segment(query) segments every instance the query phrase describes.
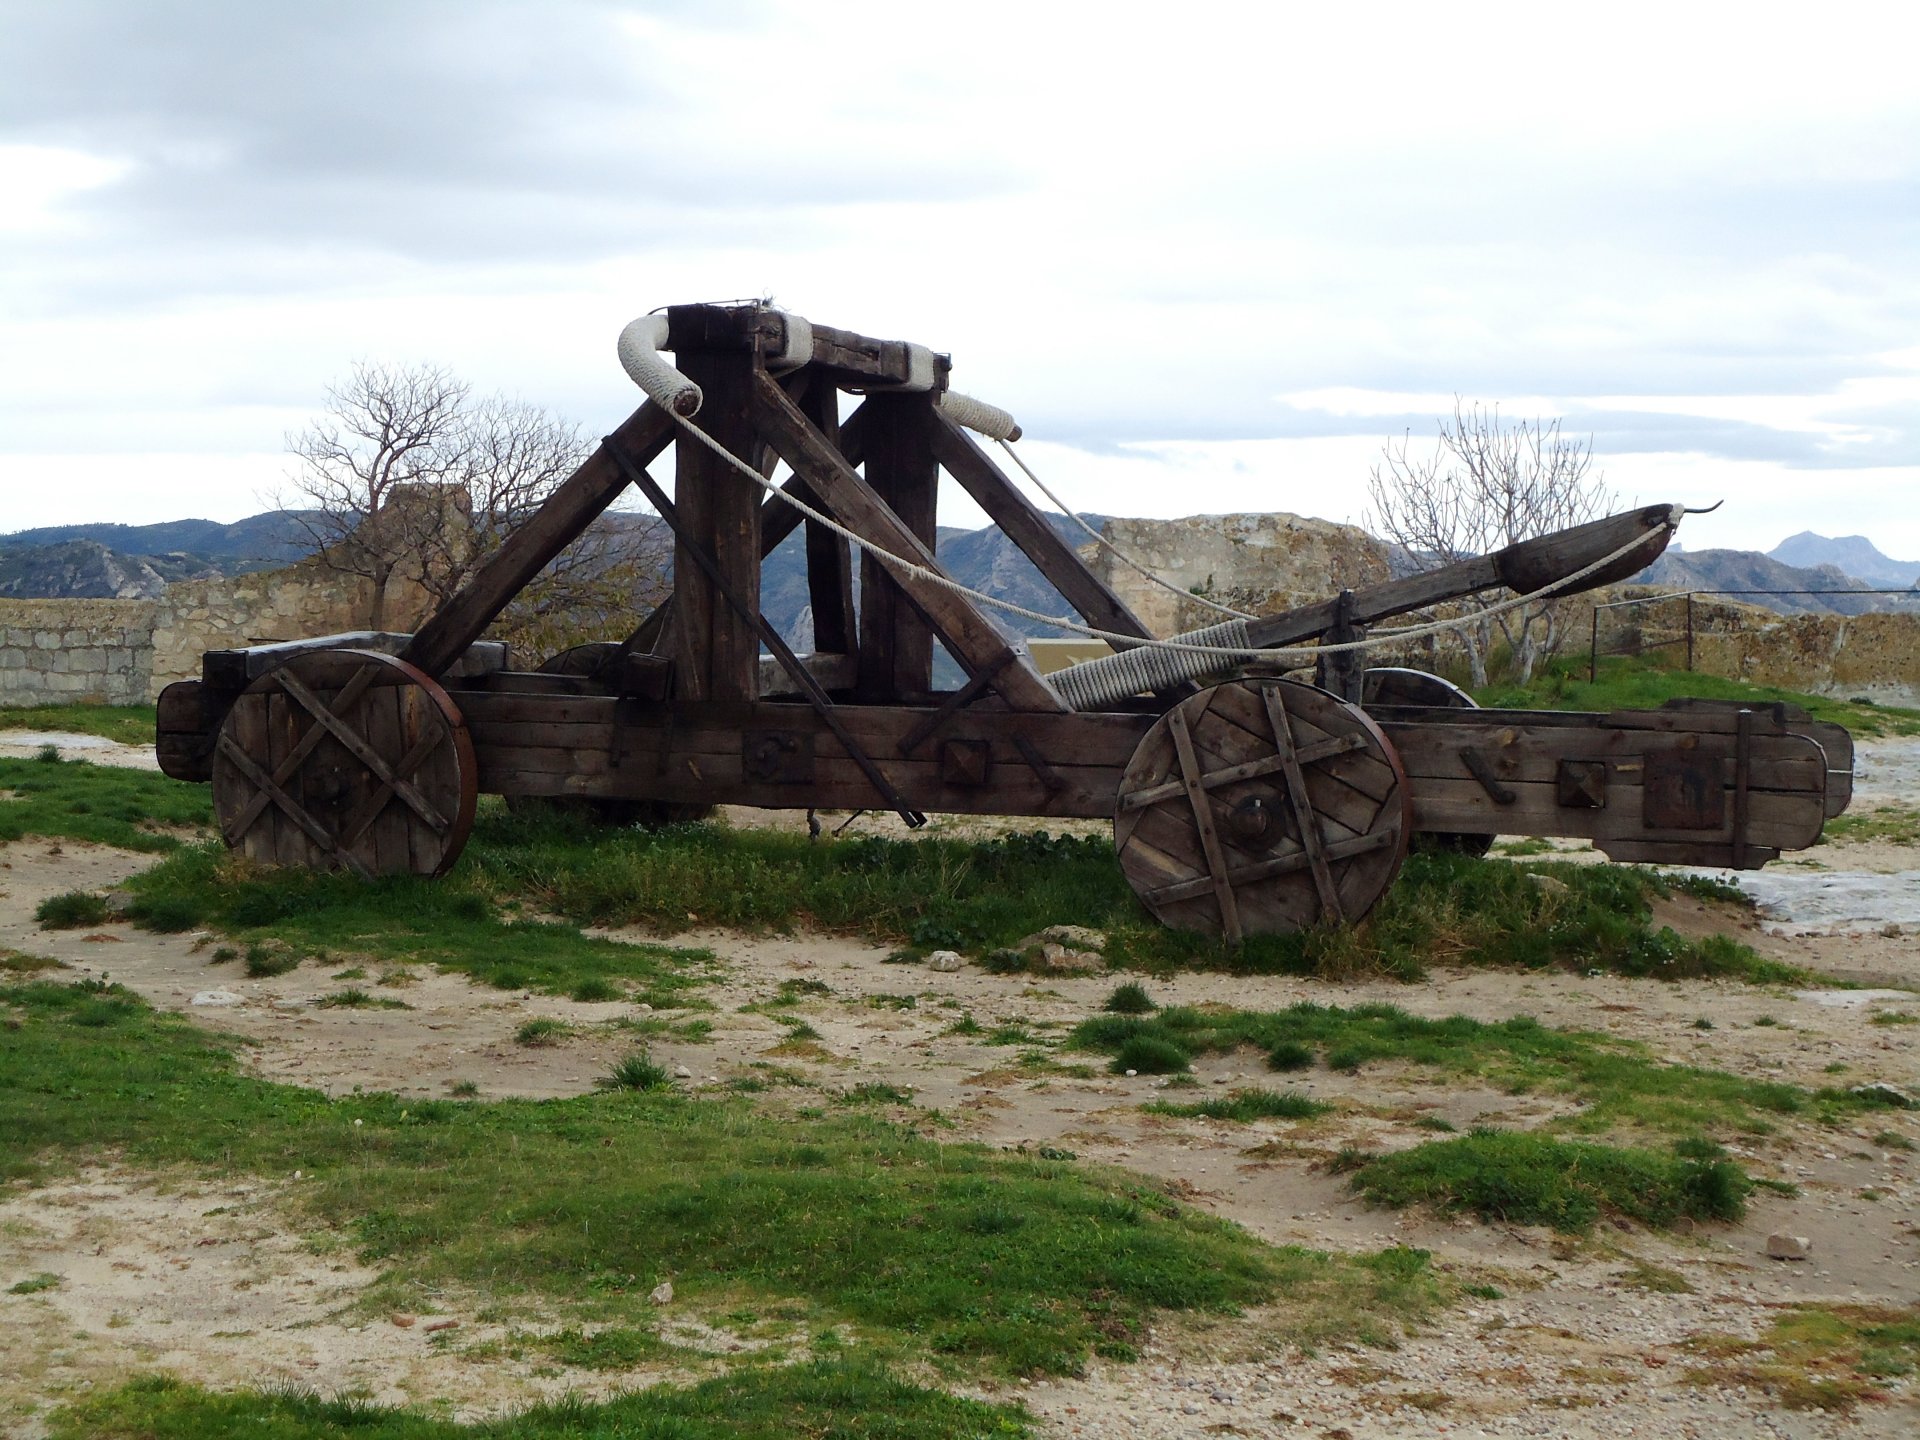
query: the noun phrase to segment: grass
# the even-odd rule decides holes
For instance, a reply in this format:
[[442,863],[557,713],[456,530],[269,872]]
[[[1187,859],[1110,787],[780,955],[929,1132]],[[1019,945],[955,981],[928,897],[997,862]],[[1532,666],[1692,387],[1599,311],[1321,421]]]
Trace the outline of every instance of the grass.
[[1834,1115],[1867,1109],[1866,1101],[1837,1090],[1810,1092],[1786,1083],[1752,1080],[1729,1073],[1661,1062],[1643,1045],[1607,1035],[1551,1029],[1526,1016],[1489,1024],[1460,1016],[1428,1020],[1383,1003],[1346,1008],[1305,1003],[1272,1013],[1216,1007],[1174,1007],[1150,1017],[1099,1015],[1084,1021],[1067,1037],[1067,1047],[1113,1054],[1115,1068],[1147,1070],[1134,1060],[1153,1055],[1164,1067],[1150,1073],[1184,1072],[1195,1055],[1247,1047],[1267,1052],[1272,1068],[1294,1071],[1315,1063],[1350,1072],[1387,1061],[1420,1066],[1449,1081],[1473,1080],[1514,1094],[1535,1093],[1569,1095],[1583,1108],[1555,1125],[1585,1134],[1626,1130],[1667,1137],[1712,1132],[1764,1133],[1784,1114]]
[[752,1299],[804,1302],[816,1327],[850,1324],[881,1352],[909,1349],[958,1370],[1016,1374],[1077,1372],[1092,1354],[1130,1359],[1147,1324],[1162,1311],[1223,1312],[1288,1296],[1295,1333],[1305,1340],[1386,1340],[1441,1299],[1440,1282],[1406,1254],[1347,1259],[1260,1244],[1235,1227],[1184,1208],[1151,1181],[968,1144],[936,1144],[857,1106],[812,1116],[757,1114],[745,1098],[626,1088],[554,1101],[430,1101],[386,1095],[327,1096],[242,1075],[220,1043],[180,1017],[157,1014],[120,986],[29,983],[0,989],[0,1007],[20,1025],[0,1048],[0,1182],[112,1152],[132,1167],[176,1164],[304,1179],[284,1194],[297,1223],[340,1227],[383,1276],[367,1304],[450,1287],[484,1288],[502,1306],[523,1301],[615,1323],[648,1316],[647,1292],[670,1276],[682,1303]]
[[1225,1096],[1191,1104],[1157,1101],[1141,1107],[1149,1112],[1181,1117],[1203,1117],[1245,1124],[1260,1119],[1308,1119],[1327,1112],[1332,1107],[1326,1103],[1314,1100],[1296,1091],[1276,1092],[1257,1088],[1235,1089]]
[[642,1051],[628,1055],[618,1062],[607,1076],[601,1078],[599,1088],[606,1090],[626,1090],[640,1092],[649,1092],[671,1089],[673,1078],[669,1071],[652,1060],[649,1053]]
[[[1681,885],[1639,868],[1588,865],[1551,867],[1566,889],[1535,886],[1521,866],[1454,855],[1416,855],[1374,913],[1358,927],[1252,937],[1236,951],[1211,938],[1160,927],[1132,896],[1106,839],[1016,835],[990,841],[851,839],[820,845],[787,833],[699,824],[616,832],[588,829],[564,816],[488,812],[455,871],[437,882],[399,876],[368,885],[348,877],[254,868],[207,845],[176,854],[134,881],[136,918],[160,929],[210,928],[392,959],[418,959],[465,971],[502,988],[537,988],[562,995],[589,979],[668,988],[688,982],[685,951],[583,939],[574,927],[638,925],[667,934],[698,922],[760,931],[810,926],[885,941],[922,945],[929,934],[988,955],[1051,923],[1085,923],[1107,932],[1109,958],[1161,973],[1203,965],[1242,972],[1419,977],[1434,962],[1609,971],[1671,978],[1721,974],[1766,982],[1798,980],[1799,974],[1721,936],[1696,941],[1650,925],[1651,903]],[[513,919],[517,913],[561,917],[563,924]]]
[[1849,1412],[1862,1403],[1888,1400],[1886,1381],[1911,1377],[1920,1369],[1920,1307],[1903,1308],[1834,1305],[1792,1307],[1774,1320],[1767,1332],[1755,1341],[1723,1335],[1696,1336],[1686,1344],[1697,1360],[1684,1375],[1689,1382],[1705,1386],[1739,1386],[1760,1390],[1788,1410]]
[[90,764],[81,760],[0,759],[0,843],[31,836],[92,842],[147,853],[162,853],[179,849],[183,841],[171,831],[204,829],[213,823],[208,788],[173,780],[153,772]]
[[28,1295],[45,1292],[59,1287],[63,1282],[59,1275],[48,1272],[42,1272],[7,1287],[6,1293],[12,1295]]
[[409,1010],[414,1008],[405,1002],[392,997],[376,996],[357,987],[347,987],[322,997],[314,1003],[320,1008],[335,1008]]
[[530,1047],[543,1047],[555,1045],[573,1033],[573,1027],[565,1021],[551,1017],[537,1017],[523,1022],[514,1032],[514,1039],[517,1044]]
[[517,918],[512,897],[493,892],[484,864],[463,863],[450,876],[436,880],[402,875],[368,883],[349,875],[260,867],[209,843],[179,851],[127,883],[134,897],[129,913],[139,923],[161,930],[216,929],[253,942],[280,941],[295,953],[323,951],[362,956],[378,962],[427,963],[467,974],[495,988],[565,994],[590,981],[618,992],[621,980],[641,986],[633,999],[665,1007],[701,979],[709,952],[585,937],[571,924]]
[[49,971],[67,968],[65,963],[53,958],[35,955],[0,947],[0,977],[25,977]]
[[74,890],[47,897],[37,905],[34,916],[37,923],[47,929],[70,929],[96,926],[106,923],[112,916],[103,896],[87,891]]
[[1862,811],[1851,811],[1826,821],[1822,839],[1861,842],[1877,841],[1905,846],[1920,845],[1920,808],[1897,803]]
[[0,730],[22,730],[38,732],[61,732],[95,735],[126,745],[153,746],[156,740],[156,712],[154,706],[115,706],[80,704],[51,704],[26,707],[0,707]]
[[1544,1225],[1563,1232],[1584,1232],[1605,1214],[1663,1227],[1681,1218],[1725,1222],[1740,1219],[1752,1184],[1742,1170],[1707,1143],[1684,1143],[1669,1152],[1565,1140],[1534,1133],[1478,1129],[1466,1135],[1376,1157],[1344,1152],[1333,1168],[1352,1172],[1351,1186],[1373,1204],[1398,1208],[1416,1204],[1444,1213],[1467,1212],[1489,1222]]
[[1658,708],[1671,698],[1699,698],[1747,701],[1757,706],[1783,701],[1802,706],[1813,718],[1842,724],[1856,736],[1920,735],[1920,711],[1834,699],[1664,666],[1643,657],[1621,656],[1601,657],[1596,683],[1587,682],[1587,657],[1562,656],[1547,663],[1529,685],[1496,684],[1475,692],[1480,704],[1497,708],[1534,708],[1558,710],[1596,710]]
[[145,1377],[59,1410],[49,1419],[49,1440],[337,1440],[347,1434],[366,1440],[785,1440],[794,1436],[832,1436],[855,1440],[984,1440],[1032,1434],[1024,1407],[966,1399],[900,1380],[869,1359],[831,1356],[796,1365],[744,1367],[694,1386],[659,1386],[596,1403],[569,1397],[496,1420],[465,1424],[349,1398],[326,1399],[300,1391],[214,1393],[166,1376]]
[[1110,1013],[1136,1015],[1151,1013],[1157,1006],[1143,987],[1131,982],[1119,986],[1110,994],[1103,1008]]

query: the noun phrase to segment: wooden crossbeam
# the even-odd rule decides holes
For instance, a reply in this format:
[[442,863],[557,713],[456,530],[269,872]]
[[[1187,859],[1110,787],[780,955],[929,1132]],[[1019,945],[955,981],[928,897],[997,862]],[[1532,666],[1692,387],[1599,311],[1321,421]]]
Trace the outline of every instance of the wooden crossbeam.
[[996,525],[1091,626],[1147,639],[1150,632],[1117,594],[1094,574],[1038,508],[1017,488],[975,439],[950,419],[935,410],[931,434],[934,452],[941,466],[956,479]]
[[[1286,855],[1230,870],[1228,876],[1231,886],[1245,886],[1309,868],[1311,862],[1304,851],[1294,851]],[[1348,860],[1391,846],[1396,840],[1394,832],[1383,830],[1370,832],[1328,845],[1323,854],[1330,863]],[[1213,889],[1214,881],[1210,875],[1146,891],[1141,898],[1165,905],[1198,898]]]
[[[251,759],[230,734],[223,730],[218,743],[222,754],[249,781],[265,794],[319,846],[365,881],[373,878],[371,871],[355,856],[339,844],[337,839]],[[245,831],[227,833],[224,837],[229,848],[238,848]]]
[[[759,431],[825,503],[834,517],[871,543],[937,574],[945,574],[930,550],[825,440],[777,385],[763,374],[756,377],[751,414]],[[970,601],[952,590],[903,575],[898,584],[962,665],[974,674],[1000,664],[993,686],[1013,709],[1062,714],[1068,709],[1023,656],[1001,662],[1011,647]]]
[[[462,588],[417,631],[399,657],[435,678],[444,674],[529,582],[598,518],[625,488],[626,480],[603,446],[595,451],[550,497],[527,522],[514,530],[491,558],[482,563]],[[647,401],[614,432],[624,449],[644,466],[661,453],[677,429],[671,415]]]
[[[328,732],[318,725],[310,728],[273,772],[271,778],[275,791],[285,786],[299,771],[304,762]],[[271,794],[262,788],[231,821],[235,836],[244,835],[271,801]],[[370,665],[354,675],[335,699],[343,709],[357,703],[378,672]]]
[[307,710],[319,726],[323,726],[385,786],[389,786],[428,825],[437,831],[447,830],[452,824],[425,795],[404,776],[397,774],[366,740],[288,670],[274,671],[274,679],[290,698]]
[[1229,943],[1237,945],[1244,938],[1236,896],[1212,813],[1211,803],[1201,782],[1202,774],[1183,706],[1175,706],[1167,716],[1184,788],[1188,796],[1209,872],[1208,880],[1220,912],[1223,932]]
[[1344,924],[1344,912],[1332,874],[1321,822],[1307,789],[1303,770],[1293,738],[1284,700],[1276,686],[1263,684],[1260,689],[1282,767],[1289,803],[1325,918]]

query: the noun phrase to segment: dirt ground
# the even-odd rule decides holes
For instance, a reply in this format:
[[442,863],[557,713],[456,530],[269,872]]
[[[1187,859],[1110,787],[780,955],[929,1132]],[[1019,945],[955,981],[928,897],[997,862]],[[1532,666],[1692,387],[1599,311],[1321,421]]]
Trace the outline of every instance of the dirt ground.
[[[1525,1127],[1562,1113],[1563,1101],[1433,1084],[1431,1076],[1371,1066],[1361,1077],[1314,1071],[1289,1084],[1343,1106],[1319,1120],[1242,1125],[1143,1114],[1166,1081],[1069,1071],[1078,1056],[1021,1057],[1044,1046],[947,1033],[958,1018],[1053,1038],[1102,1004],[1116,976],[1032,978],[888,963],[887,951],[832,937],[702,931],[673,938],[713,949],[720,978],[702,990],[713,1032],[698,1044],[656,1036],[651,1050],[695,1089],[776,1065],[813,1088],[774,1089],[770,1103],[817,1103],[818,1093],[876,1081],[913,1091],[914,1107],[895,1112],[943,1137],[1058,1149],[1173,1180],[1185,1198],[1270,1240],[1337,1250],[1411,1243],[1497,1287],[1505,1298],[1469,1301],[1396,1350],[1263,1355],[1260,1317],[1160,1334],[1140,1363],[1013,1389],[1057,1436],[1912,1435],[1920,1425],[1915,1405],[1868,1406],[1851,1418],[1772,1410],[1763,1395],[1684,1384],[1688,1336],[1758,1334],[1788,1302],[1920,1304],[1920,1157],[1875,1142],[1890,1130],[1920,1145],[1920,1114],[1889,1112],[1840,1130],[1791,1129],[1742,1155],[1755,1172],[1794,1182],[1797,1196],[1758,1193],[1743,1224],[1669,1235],[1605,1227],[1581,1244],[1540,1231],[1368,1209],[1315,1162],[1343,1145],[1406,1146],[1429,1137],[1416,1118]],[[0,1192],[0,1288],[42,1271],[62,1276],[58,1288],[0,1298],[0,1431],[31,1437],[44,1406],[137,1369],[163,1368],[213,1386],[287,1381],[475,1416],[571,1388],[593,1395],[656,1378],[652,1372],[608,1375],[475,1354],[503,1335],[459,1296],[437,1296],[436,1311],[460,1323],[432,1333],[360,1312],[352,1301],[372,1278],[337,1237],[292,1233],[279,1206],[298,1176],[239,1182],[107,1167],[38,1189]],[[634,1043],[606,1023],[638,1007],[502,993],[418,966],[412,983],[380,988],[410,1010],[316,1009],[339,966],[249,981],[237,962],[213,963],[209,936],[153,936],[119,924],[93,931],[41,932],[31,912],[49,893],[115,885],[150,860],[96,847],[28,841],[0,848],[0,946],[61,959],[78,975],[104,975],[232,1037],[252,1073],[323,1089],[442,1095],[468,1081],[485,1097],[578,1094]],[[1913,1027],[1870,1024],[1877,1010],[1920,1010],[1920,927],[1855,916],[1813,924],[1777,916],[1730,922],[1760,951],[1868,988],[1793,991],[1731,984],[1455,970],[1415,986],[1196,975],[1143,982],[1161,1004],[1221,1001],[1248,1008],[1386,1001],[1425,1015],[1519,1016],[1641,1040],[1666,1058],[1809,1085],[1868,1082],[1920,1085]],[[1829,875],[1900,875],[1915,868],[1913,848],[1830,845],[1808,854]],[[793,1008],[820,1036],[799,1046],[757,1005],[797,978],[827,986]],[[1190,1096],[1273,1080],[1244,1055],[1202,1059]],[[514,1029],[542,1014],[575,1022],[575,1036],[552,1048],[517,1046]],[[1678,898],[1658,918],[1687,933],[1727,926],[1727,912]],[[1765,1237],[1779,1230],[1810,1237],[1813,1258],[1800,1264],[1765,1259]],[[1688,1294],[1648,1288],[1649,1265],[1681,1279]]]

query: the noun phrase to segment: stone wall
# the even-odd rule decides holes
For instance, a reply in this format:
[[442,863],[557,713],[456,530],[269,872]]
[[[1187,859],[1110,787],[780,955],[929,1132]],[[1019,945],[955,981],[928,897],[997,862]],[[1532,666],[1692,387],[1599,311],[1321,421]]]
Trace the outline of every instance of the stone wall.
[[[202,652],[371,628],[375,611],[373,582],[310,560],[280,570],[172,585],[154,605],[151,676],[153,694],[176,680],[199,677]],[[432,607],[427,593],[415,580],[398,577],[388,584],[378,628],[405,631],[416,627]]]
[[60,600],[0,600],[0,705],[17,706],[56,703],[140,704],[148,701],[152,686],[152,645],[156,603],[136,600],[64,599]]
[[[1345,588],[1356,588],[1389,579],[1388,552],[1381,542],[1356,527],[1283,513],[1192,516],[1175,520],[1111,519],[1103,533],[1116,548],[1178,588],[1251,613],[1261,614],[1325,600]],[[1226,617],[1193,600],[1155,585],[1115,558],[1107,549],[1090,545],[1081,551],[1097,574],[1130,606],[1153,634],[1164,636],[1217,623]]]

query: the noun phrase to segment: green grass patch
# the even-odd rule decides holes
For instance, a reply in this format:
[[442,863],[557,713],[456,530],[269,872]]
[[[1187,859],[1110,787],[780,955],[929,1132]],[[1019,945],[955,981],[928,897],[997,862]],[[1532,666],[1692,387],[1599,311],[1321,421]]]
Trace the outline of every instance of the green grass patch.
[[1143,986],[1130,982],[1119,986],[1110,994],[1103,1007],[1107,1012],[1119,1014],[1138,1015],[1150,1013],[1158,1007]]
[[870,1360],[832,1356],[797,1365],[749,1367],[688,1387],[659,1386],[596,1403],[570,1397],[489,1422],[460,1423],[350,1398],[325,1399],[298,1391],[213,1393],[166,1376],[143,1377],[55,1412],[49,1422],[50,1440],[334,1440],[350,1435],[359,1440],[787,1440],[796,1436],[844,1437],[848,1440],[974,1440],[1032,1434],[1024,1407],[965,1399],[903,1381]]
[[1560,1139],[1536,1133],[1478,1129],[1466,1135],[1376,1157],[1344,1151],[1334,1168],[1351,1172],[1353,1188],[1374,1204],[1396,1208],[1418,1205],[1443,1213],[1470,1212],[1485,1221],[1541,1225],[1565,1232],[1585,1231],[1606,1214],[1664,1227],[1681,1218],[1723,1222],[1740,1219],[1751,1184],[1743,1171],[1707,1142],[1686,1142],[1667,1152]]
[[648,1291],[669,1276],[684,1301],[749,1297],[807,1304],[817,1328],[850,1323],[880,1347],[909,1348],[961,1369],[1014,1374],[1076,1372],[1092,1354],[1130,1358],[1147,1323],[1161,1310],[1219,1312],[1289,1296],[1296,1333],[1308,1339],[1385,1340],[1440,1299],[1440,1282],[1410,1259],[1367,1263],[1263,1245],[1235,1227],[1189,1210],[1139,1177],[923,1138],[859,1106],[806,1115],[757,1113],[747,1098],[625,1088],[561,1100],[454,1103],[384,1095],[330,1096],[243,1076],[219,1042],[180,1017],[158,1014],[118,986],[32,983],[0,989],[0,1006],[22,1023],[0,1048],[0,1181],[111,1152],[129,1166],[184,1164],[304,1179],[285,1194],[299,1222],[340,1226],[385,1274],[370,1303],[448,1286],[484,1288],[496,1302],[573,1306],[581,1318],[628,1324],[649,1318]]
[[1149,1112],[1181,1117],[1200,1117],[1247,1123],[1261,1119],[1308,1119],[1327,1112],[1332,1106],[1295,1091],[1277,1092],[1258,1088],[1235,1089],[1225,1096],[1190,1104],[1161,1101],[1151,1102],[1141,1108]]
[[[1730,1073],[1662,1062],[1641,1044],[1608,1035],[1551,1029],[1526,1016],[1488,1024],[1459,1015],[1431,1020],[1382,1003],[1347,1008],[1304,1003],[1273,1013],[1217,1007],[1174,1007],[1150,1017],[1096,1015],[1078,1025],[1065,1042],[1069,1048],[1112,1053],[1114,1068],[1164,1074],[1187,1069],[1196,1055],[1250,1048],[1268,1053],[1271,1068],[1294,1071],[1315,1063],[1352,1072],[1383,1061],[1419,1065],[1451,1080],[1471,1079],[1510,1093],[1563,1094],[1577,1099],[1583,1110],[1556,1125],[1582,1134],[1634,1129],[1668,1137],[1704,1131],[1764,1133],[1780,1115],[1846,1115],[1872,1107],[1870,1098],[1839,1090],[1808,1091],[1786,1083],[1751,1080]],[[1161,1068],[1151,1072],[1137,1060],[1157,1056]]]
[[40,1293],[58,1288],[63,1282],[59,1275],[49,1272],[42,1272],[7,1287],[6,1293],[12,1295],[28,1295]]
[[1909,1381],[1920,1369],[1920,1307],[1796,1306],[1776,1318],[1765,1334],[1753,1340],[1724,1335],[1693,1336],[1685,1346],[1697,1359],[1683,1377],[1695,1385],[1754,1389],[1768,1395],[1787,1410],[1849,1412],[1861,1404],[1891,1399],[1886,1382],[1897,1380]]
[[0,976],[24,977],[55,970],[68,968],[65,963],[54,958],[34,955],[6,948],[0,947]]
[[160,853],[180,849],[182,839],[169,831],[203,829],[213,824],[208,787],[172,780],[156,773],[71,760],[56,761],[0,759],[0,843],[30,836],[93,842],[146,853]]
[[1859,842],[1881,842],[1902,845],[1920,845],[1920,808],[1897,803],[1868,810],[1852,811],[1827,820],[1821,841],[1840,840]]
[[36,906],[34,917],[37,923],[45,929],[69,929],[96,926],[106,923],[112,915],[103,896],[88,891],[74,890],[47,897]]
[[96,735],[122,744],[152,747],[156,741],[156,711],[154,706],[118,706],[75,704],[51,704],[26,707],[0,707],[0,731],[15,730]]
[[337,1008],[403,1010],[411,1010],[412,1006],[395,998],[374,995],[357,987],[348,987],[322,997],[314,1003],[320,1008]]
[[1813,718],[1842,724],[1856,736],[1920,735],[1920,711],[1838,699],[1667,667],[1645,657],[1613,656],[1600,658],[1596,680],[1589,683],[1587,657],[1563,656],[1546,663],[1530,685],[1495,684],[1474,693],[1484,707],[1598,711],[1658,708],[1670,699],[1697,698],[1745,701],[1757,707],[1783,701],[1803,707]]
[[546,1047],[556,1045],[573,1033],[573,1026],[563,1020],[551,1017],[537,1017],[523,1022],[514,1032],[514,1039],[517,1044],[529,1047]]
[[273,938],[299,951],[365,955],[382,962],[422,962],[461,972],[495,988],[565,994],[591,980],[613,988],[625,980],[641,987],[632,998],[663,1007],[702,979],[709,952],[659,945],[623,943],[585,937],[571,924],[513,919],[512,899],[490,888],[491,875],[483,863],[463,863],[447,878],[389,877],[370,883],[345,874],[259,867],[208,843],[179,851],[127,882],[134,898],[130,913],[138,923],[169,930],[210,927],[259,944]]

